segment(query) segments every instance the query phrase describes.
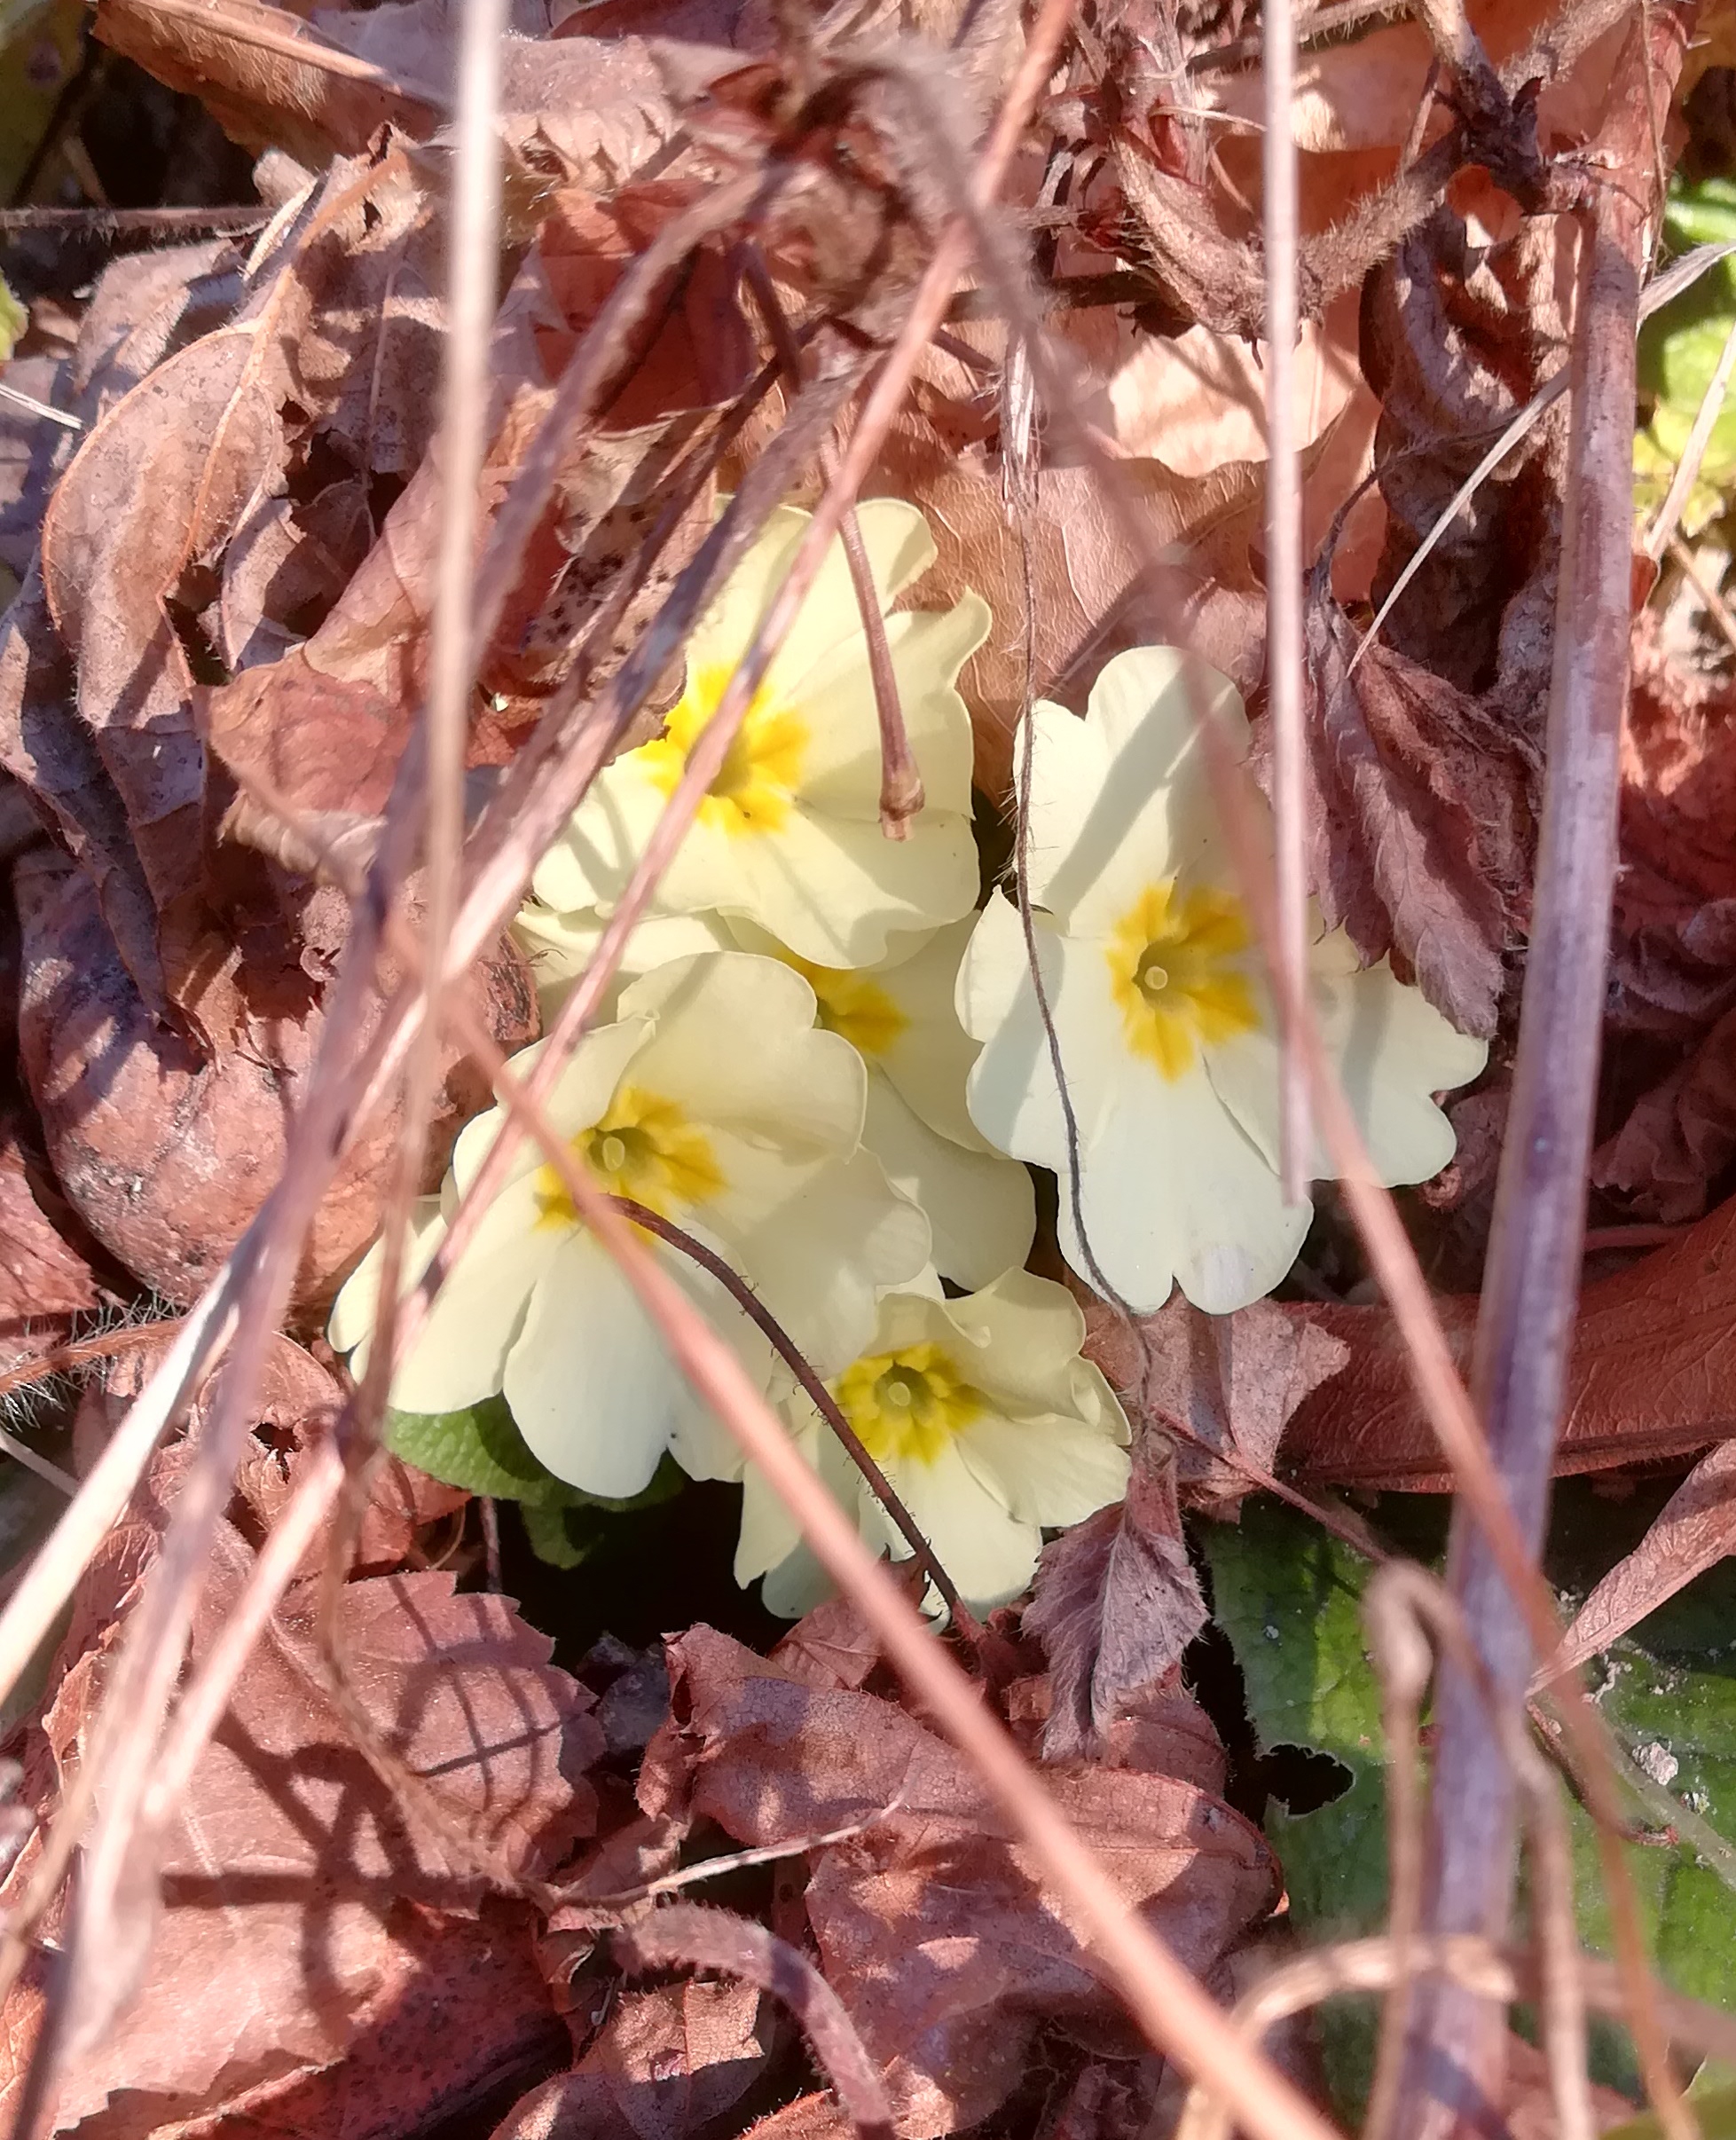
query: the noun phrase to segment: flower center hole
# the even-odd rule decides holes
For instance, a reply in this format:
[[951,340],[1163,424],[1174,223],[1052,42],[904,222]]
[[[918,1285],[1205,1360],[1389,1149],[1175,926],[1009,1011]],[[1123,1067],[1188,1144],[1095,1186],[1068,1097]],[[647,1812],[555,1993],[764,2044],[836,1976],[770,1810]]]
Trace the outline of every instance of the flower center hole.
[[1139,958],[1134,976],[1134,986],[1148,1003],[1154,1003],[1159,996],[1169,985],[1170,974],[1161,958],[1170,955],[1171,948],[1154,941],[1148,945]]

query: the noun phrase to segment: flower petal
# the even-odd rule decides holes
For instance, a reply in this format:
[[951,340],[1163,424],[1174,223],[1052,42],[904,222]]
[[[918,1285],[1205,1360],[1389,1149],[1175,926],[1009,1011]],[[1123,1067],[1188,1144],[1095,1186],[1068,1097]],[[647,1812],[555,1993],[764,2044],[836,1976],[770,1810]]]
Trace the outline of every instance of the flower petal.
[[[986,1609],[1019,1595],[1030,1584],[1041,1543],[1039,1527],[1011,1514],[993,1486],[974,1474],[955,1439],[947,1443],[931,1464],[901,1463],[890,1469],[891,1483],[962,1596],[975,1609]],[[897,1560],[909,1557],[909,1547],[863,1487],[861,1530],[871,1544],[885,1546]]]
[[874,1058],[905,1101],[930,1128],[953,1142],[977,1150],[988,1148],[970,1117],[965,1097],[966,1081],[979,1048],[960,1022],[956,1002],[959,968],[978,920],[973,912],[939,929],[902,956],[896,944],[885,963],[873,970],[876,982],[904,1021]]
[[[1310,993],[1324,1050],[1334,1065],[1380,1181],[1390,1185],[1427,1180],[1450,1162],[1456,1145],[1452,1126],[1430,1094],[1467,1083],[1481,1073],[1487,1058],[1486,1043],[1459,1034],[1417,988],[1398,982],[1386,960],[1368,969],[1345,971],[1340,932],[1317,948]],[[1264,1026],[1205,1050],[1210,1075],[1216,1090],[1272,1166],[1276,1167],[1280,1082],[1276,1034]],[[1337,1172],[1317,1132],[1312,1173],[1328,1177]]]
[[797,804],[774,838],[744,843],[735,885],[714,901],[720,911],[758,920],[790,949],[818,964],[847,969],[879,963],[894,932],[931,928],[969,914],[978,895],[978,865],[970,818],[962,813],[924,809],[904,841],[887,840],[876,822],[829,816]]
[[[390,1403],[400,1411],[437,1414],[460,1410],[501,1390],[507,1356],[521,1327],[531,1293],[566,1239],[565,1231],[542,1221],[533,1183],[527,1178],[507,1184],[483,1216],[470,1245],[442,1286],[421,1334],[392,1381]],[[435,1241],[425,1236],[431,1255]]]
[[761,1140],[794,1158],[847,1154],[860,1141],[867,1075],[860,1057],[839,1036],[814,1029],[815,999],[808,981],[782,961],[734,951],[673,961],[640,978],[623,996],[624,1013],[654,1019],[655,1033],[634,1062],[634,1081],[681,1104],[695,1121]]
[[[773,514],[693,634],[689,657],[696,664],[734,669],[747,649],[767,607],[783,584],[812,515],[784,507]],[[837,644],[861,633],[860,612],[842,542],[835,538],[768,676],[769,688],[781,698]],[[857,508],[857,519],[884,611],[931,566],[937,552],[925,520],[916,507],[891,499],[863,501]]]
[[[595,907],[559,912],[536,902],[526,901],[514,920],[512,933],[530,966],[545,1027],[552,1025],[573,983],[586,971],[605,931],[608,917]],[[630,933],[615,976],[598,1004],[593,1023],[599,1025],[615,1020],[620,993],[633,979],[674,958],[734,946],[722,923],[710,917],[649,914]]]
[[[375,1322],[384,1253],[383,1240],[376,1240],[339,1291],[329,1316],[326,1336],[334,1351],[351,1355],[350,1372],[358,1381],[365,1373],[368,1349]],[[406,1291],[420,1279],[444,1232],[438,1195],[418,1198],[411,1207],[403,1265],[403,1290]]]
[[1072,1420],[1050,1416],[1017,1420],[990,1413],[971,1423],[959,1436],[960,1455],[966,1467],[1021,1521],[1041,1526],[1069,1525],[1123,1498],[1130,1469],[1127,1451],[1110,1435]]
[[577,1229],[570,1233],[536,1285],[522,1328],[506,1360],[503,1388],[515,1423],[533,1453],[556,1475],[588,1493],[627,1499],[648,1486],[690,1396],[680,1371],[613,1259],[588,1232]]
[[[557,1078],[544,1108],[549,1121],[561,1135],[570,1137],[601,1119],[624,1074],[655,1029],[650,1019],[628,1016],[586,1034]],[[467,1192],[506,1121],[507,1110],[497,1105],[467,1124],[454,1145],[448,1184],[460,1193]],[[536,1143],[528,1137],[521,1139],[510,1162],[509,1179],[524,1180],[544,1164]],[[522,1083],[530,1077],[546,1043],[539,1042],[513,1056],[507,1066]]]
[[[997,893],[980,914],[959,976],[958,1004],[965,1029],[984,1044],[967,1082],[967,1102],[973,1122],[994,1148],[1064,1173],[1068,1162],[1066,1129],[1046,1035],[1031,982],[1020,917],[1009,901]],[[1061,1046],[1062,1065],[1081,1140],[1088,1144],[1099,1129],[1113,1082],[1127,1055],[1120,1014],[1112,999],[1110,970],[1102,945],[1061,937],[1046,917],[1037,916],[1037,937],[1050,1012]]]
[[946,1313],[978,1363],[968,1377],[991,1397],[1035,1410],[1069,1410],[1073,1373],[1087,1332],[1083,1310],[1065,1286],[1010,1266],[979,1290],[947,1303]]
[[[901,612],[884,620],[905,731],[924,786],[926,807],[969,814],[973,750],[970,715],[954,681],[964,663],[987,636],[991,616],[981,599],[969,594],[949,610]],[[791,696],[808,728],[797,793],[816,812],[877,822],[883,770],[878,712],[866,642],[860,639],[842,644],[802,678]]]
[[939,1272],[962,1286],[982,1286],[1025,1259],[1034,1234],[1034,1192],[1029,1175],[1021,1165],[995,1153],[967,1149],[937,1135],[907,1106],[887,1078],[874,1073],[868,1078],[864,1143],[884,1166],[893,1186],[920,1206],[931,1223],[933,1263]]
[[[1151,1066],[1131,1058],[1105,1116],[1082,1153],[1081,1208],[1090,1248],[1109,1282],[1136,1313],[1155,1312],[1177,1280],[1193,1304],[1211,1314],[1228,1313],[1268,1294],[1289,1271],[1312,1217],[1308,1205],[1285,1206],[1276,1174],[1219,1098],[1200,1059],[1173,1081]],[[1066,1261],[1089,1282],[1091,1275],[1064,1192],[1059,1200],[1058,1230]]]
[[893,1192],[877,1159],[866,1151],[803,1171],[782,1165],[768,1153],[751,1160],[744,1149],[724,1160],[733,1192],[711,1210],[733,1265],[742,1273],[813,1366],[823,1375],[837,1373],[864,1350],[874,1333],[878,1293],[915,1278],[930,1262],[929,1220],[915,1204]]

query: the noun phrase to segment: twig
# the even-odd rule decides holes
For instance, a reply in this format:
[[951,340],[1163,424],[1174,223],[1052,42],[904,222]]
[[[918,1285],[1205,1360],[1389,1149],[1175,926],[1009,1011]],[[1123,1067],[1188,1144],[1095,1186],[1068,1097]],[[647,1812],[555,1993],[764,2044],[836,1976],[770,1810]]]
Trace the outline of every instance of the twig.
[[110,207],[0,207],[0,237],[32,232],[61,232],[98,239],[145,235],[164,238],[199,233],[250,235],[264,228],[274,212],[269,206],[260,204],[205,207],[187,206],[120,208]]
[[[1402,1960],[1390,1937],[1382,1933],[1313,1950],[1272,1971],[1240,2000],[1229,2017],[1232,2027],[1248,2042],[1254,2042],[1276,2023],[1335,1995],[1386,1991],[1394,1981]],[[1446,1977],[1480,1997],[1507,2003],[1533,1995],[1536,1988],[1535,1956],[1472,1935],[1455,1935],[1422,1939],[1410,1957],[1419,1975]],[[1728,2061],[1736,2057],[1736,2018],[1709,2005],[1664,1988],[1659,1997],[1669,2037],[1691,2053]],[[1615,2019],[1625,2018],[1623,1987],[1617,1969],[1606,1958],[1581,1952],[1575,1959],[1589,2007]],[[1176,2140],[1204,2140],[1202,2091],[1193,2090],[1176,2130]]]
[[[1572,419],[1549,717],[1547,782],[1518,1057],[1478,1329],[1473,1385],[1511,1510],[1533,1557],[1541,1539],[1583,1253],[1585,1185],[1600,1044],[1609,901],[1614,868],[1619,736],[1628,683],[1635,340],[1648,208],[1613,177],[1592,191],[1583,221],[1583,278],[1574,348]],[[1430,1812],[1430,1932],[1503,1933],[1512,1896],[1515,1774],[1474,1685],[1448,1661],[1437,1693],[1437,1752]],[[1457,1988],[1441,1987],[1426,2001],[1400,2098],[1398,2129],[1419,2136],[1444,2133],[1482,2098],[1497,2100],[1505,2046],[1498,2012]],[[1450,1584],[1498,1702],[1517,1710],[1533,1664],[1535,1635],[1469,1510],[1456,1508],[1449,1562]],[[1661,2043],[1638,2013],[1635,2041],[1649,2090],[1673,2140],[1690,2129]],[[1644,28],[1630,35],[1611,92],[1629,126],[1643,90]],[[1623,1883],[1609,1897],[1625,1945],[1643,1950],[1630,1891]]]
[[1665,497],[1646,534],[1642,547],[1655,565],[1675,539],[1690,494],[1699,476],[1711,433],[1722,411],[1732,370],[1736,370],[1736,319],[1732,321],[1698,408],[1691,430]]
[[4,1428],[0,1428],[0,1449],[24,1467],[67,1495],[75,1495],[78,1489],[78,1481]]
[[[1736,616],[1718,587],[1702,572],[1692,551],[1677,534],[1670,535],[1669,554],[1684,575],[1732,651],[1736,651]],[[1638,1227],[1623,1230],[1634,1234],[1644,1230]]]
[[1263,223],[1266,294],[1265,401],[1267,439],[1267,653],[1276,829],[1276,930],[1272,955],[1284,979],[1279,992],[1279,1177],[1285,1202],[1305,1200],[1315,1143],[1305,1075],[1292,1009],[1307,996],[1308,908],[1305,775],[1306,750],[1302,724],[1301,500],[1294,409],[1294,358],[1298,333],[1298,161],[1292,125],[1296,32],[1291,0],[1265,0],[1262,21],[1264,59]]
[[905,1802],[902,1790],[890,1802],[864,1819],[829,1831],[796,1837],[783,1843],[748,1848],[711,1858],[659,1876],[639,1886],[598,1897],[575,1897],[577,1907],[613,1912],[739,1871],[781,1862],[851,1841],[868,1832],[901,1809]]
[[0,400],[41,420],[48,421],[73,433],[81,433],[85,428],[82,420],[71,413],[60,410],[0,380]]
[[734,1914],[688,1903],[673,1903],[616,1932],[612,1944],[617,1960],[628,1970],[645,1971],[682,1967],[712,1970],[748,1981],[787,2008],[802,2030],[817,2061],[861,2140],[892,2140],[892,2114],[884,2081],[838,1995],[806,1956],[760,1924]]

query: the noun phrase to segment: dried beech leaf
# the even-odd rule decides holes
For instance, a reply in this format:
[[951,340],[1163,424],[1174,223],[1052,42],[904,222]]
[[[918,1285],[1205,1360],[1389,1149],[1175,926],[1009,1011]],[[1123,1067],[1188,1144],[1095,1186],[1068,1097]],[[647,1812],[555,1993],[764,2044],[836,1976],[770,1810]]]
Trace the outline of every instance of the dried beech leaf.
[[[1264,652],[1250,607],[1179,562],[1159,587],[1102,500],[1094,475],[1075,467],[1043,467],[1027,521],[1034,602],[1033,678],[1040,692],[1096,656],[1122,598],[1135,594],[1143,610],[1165,618],[1164,635],[1188,645],[1249,688],[1258,680]],[[889,490],[923,506],[939,549],[938,563],[915,594],[924,607],[940,607],[972,588],[987,601],[994,618],[990,638],[967,665],[960,682],[974,714],[977,784],[997,800],[1010,793],[1014,733],[1026,698],[1026,598],[1019,522],[1005,508],[999,476],[981,461],[908,445],[899,450],[895,437]],[[1119,468],[1156,545],[1177,545],[1198,537],[1216,519],[1254,495],[1256,475],[1247,468],[1218,470],[1198,482],[1184,481],[1157,462],[1129,460]]]
[[[667,1791],[683,1758],[691,1816],[711,1818],[743,1845],[782,1844],[881,1814],[859,1837],[817,1853],[805,1902],[825,1973],[885,2074],[905,2140],[951,2132],[989,2113],[1020,2080],[1033,2032],[1044,2023],[1098,2034],[1125,2026],[1087,1955],[1064,1899],[1052,1892],[964,1759],[894,1704],[861,1693],[816,1693],[727,1639],[700,1626],[669,1645],[676,1717],[647,1760]],[[1126,1896],[1143,1908],[1191,1969],[1206,1971],[1244,1926],[1266,1912],[1275,1895],[1271,1861],[1259,1836],[1225,1805],[1193,1784],[1127,1770],[1057,1769],[1050,1788]]]
[[1052,1706],[1042,1744],[1046,1759],[1061,1760],[1089,1755],[1100,1747],[1120,1710],[1132,1697],[1170,1675],[1208,1616],[1187,1553],[1176,1498],[1174,1451],[1167,1437],[1143,1425],[1137,1432],[1127,1493],[1121,1505],[1100,1510],[1045,1547],[1022,1625],[1041,1640],[1051,1668]]
[[[1736,1365],[1736,1201],[1721,1206],[1669,1246],[1620,1273],[1585,1286],[1580,1298],[1556,1468],[1563,1475],[1680,1455],[1726,1438],[1732,1430],[1731,1389]],[[1452,1483],[1414,1394],[1406,1350],[1384,1309],[1307,1306],[1274,1309],[1320,1326],[1349,1349],[1346,1365],[1300,1405],[1284,1442],[1286,1461],[1305,1480],[1426,1491],[1446,1491]],[[1477,1302],[1473,1295],[1450,1295],[1437,1302],[1460,1371],[1468,1371]]]
[[[308,982],[287,1000],[252,1001],[246,970],[232,960],[208,977],[192,1003],[209,1050],[159,1024],[117,956],[88,879],[55,856],[31,857],[14,872],[25,944],[20,1055],[56,1174],[74,1209],[103,1245],[146,1283],[177,1302],[192,1300],[216,1271],[279,1176],[297,1097],[316,1053],[323,1017]],[[397,1146],[396,1117],[383,1113],[353,1143],[314,1219],[299,1277],[298,1296],[310,1310],[323,1304],[376,1231]],[[472,972],[476,1011],[503,1049],[520,1046],[536,1033],[535,1004],[522,960],[504,943]],[[452,1050],[431,1133],[430,1165],[437,1170],[461,1121],[485,1100],[487,1078]]]

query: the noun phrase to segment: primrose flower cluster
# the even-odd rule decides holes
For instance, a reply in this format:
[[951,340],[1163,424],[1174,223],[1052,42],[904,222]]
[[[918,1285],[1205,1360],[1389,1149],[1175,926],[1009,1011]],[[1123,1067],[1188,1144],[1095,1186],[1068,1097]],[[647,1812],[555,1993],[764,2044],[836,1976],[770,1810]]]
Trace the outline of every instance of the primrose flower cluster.
[[[923,804],[899,840],[880,828],[881,732],[861,611],[841,545],[835,544],[624,956],[612,991],[553,1090],[548,1120],[601,1188],[652,1213],[733,1271],[817,1372],[968,1601],[982,1609],[1028,1585],[1045,1528],[1073,1523],[1125,1491],[1128,1426],[1099,1371],[1081,1357],[1085,1321],[1068,1290],[1024,1270],[1036,1229],[1031,1162],[1057,1171],[1061,1252],[1143,1312],[1175,1286],[1212,1313],[1246,1305],[1284,1277],[1310,1215],[1283,1201],[1276,1168],[1277,1063],[1274,1015],[1204,770],[1202,720],[1245,757],[1246,722],[1227,681],[1173,649],[1133,649],[1104,668],[1083,719],[1047,703],[1034,709],[1027,869],[1046,1022],[1018,911],[999,890],[983,905],[970,810],[971,725],[956,680],[990,625],[974,594],[941,611],[894,607],[936,556],[921,514],[887,500],[859,512]],[[643,1491],[667,1452],[689,1475],[743,1483],[737,1577],[789,1614],[814,1601],[821,1578],[780,1505],[687,1386],[628,1287],[527,1141],[392,1385],[399,1411],[444,1414],[502,1397],[530,1452],[559,1480],[610,1499]],[[805,514],[776,514],[692,638],[684,692],[660,735],[609,766],[542,864],[517,925],[549,1016],[590,958],[804,534]],[[1477,1074],[1484,1055],[1383,965],[1361,970],[1344,937],[1319,931],[1310,978],[1319,1023],[1384,1179],[1423,1180],[1450,1158],[1453,1136],[1433,1096]],[[647,1244],[740,1358],[868,1539],[899,1555],[908,1548],[774,1347],[718,1277],[659,1231]],[[504,1120],[498,1106],[465,1128],[441,1195],[420,1213],[407,1284],[433,1255]],[[359,1370],[379,1288],[377,1250],[340,1294],[331,1335]]]

